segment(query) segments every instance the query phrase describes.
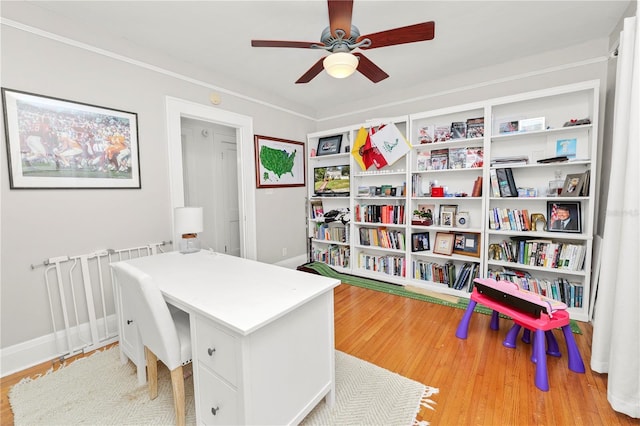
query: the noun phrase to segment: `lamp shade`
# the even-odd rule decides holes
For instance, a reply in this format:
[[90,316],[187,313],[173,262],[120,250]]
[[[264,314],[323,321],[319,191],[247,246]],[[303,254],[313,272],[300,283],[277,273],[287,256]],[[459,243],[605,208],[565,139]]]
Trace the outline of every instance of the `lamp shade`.
[[323,62],[323,66],[329,75],[335,78],[345,78],[353,74],[357,68],[358,64],[358,58],[353,54],[345,52],[337,52],[326,57]]
[[203,232],[203,209],[200,207],[177,207],[174,212],[174,222],[176,233],[180,235]]

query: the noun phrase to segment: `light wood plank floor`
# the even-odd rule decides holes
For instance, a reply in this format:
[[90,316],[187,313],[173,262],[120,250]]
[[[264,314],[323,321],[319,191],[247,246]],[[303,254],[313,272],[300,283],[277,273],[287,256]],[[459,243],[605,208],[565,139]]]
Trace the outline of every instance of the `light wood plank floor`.
[[[511,322],[502,319],[499,332],[489,330],[489,315],[473,314],[468,339],[460,340],[455,337],[455,331],[464,311],[341,284],[335,291],[335,322],[336,348],[340,350],[440,390],[433,398],[437,403],[434,411],[423,409],[421,415],[433,425],[640,425],[640,421],[613,411],[606,399],[606,376],[591,371],[589,367],[592,330],[590,324],[580,323],[583,334],[575,337],[587,370],[586,374],[577,374],[568,370],[566,356],[548,359],[550,392],[538,391],[533,382],[535,366],[530,360],[530,346],[519,341],[516,350],[503,347],[502,342]],[[1,379],[1,425],[13,425],[13,417],[7,399],[8,390],[23,377],[45,372],[53,364],[47,363]],[[561,351],[567,353],[561,333],[555,332]]]

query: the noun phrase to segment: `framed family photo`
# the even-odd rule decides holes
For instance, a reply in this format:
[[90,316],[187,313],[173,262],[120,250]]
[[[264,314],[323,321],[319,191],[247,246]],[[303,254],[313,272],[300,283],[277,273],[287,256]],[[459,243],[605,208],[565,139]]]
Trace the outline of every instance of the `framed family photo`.
[[305,186],[306,181],[305,170],[305,162],[304,143],[295,141],[259,135],[254,135],[255,148],[256,188],[272,188],[295,187]]
[[117,188],[141,188],[137,114],[124,111],[10,89],[2,88],[2,95],[10,186],[11,189],[66,189]]
[[419,233],[412,233],[412,252],[417,252],[430,250],[430,239],[429,232],[423,232]]

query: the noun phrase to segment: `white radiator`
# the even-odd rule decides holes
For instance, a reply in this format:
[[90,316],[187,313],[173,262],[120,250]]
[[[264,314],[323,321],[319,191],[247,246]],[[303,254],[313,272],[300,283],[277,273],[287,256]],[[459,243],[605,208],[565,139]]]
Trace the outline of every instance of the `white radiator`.
[[[162,247],[171,242],[160,242],[138,247],[116,250],[110,249],[82,255],[54,257],[46,260],[38,266],[45,266],[44,279],[49,302],[52,325],[59,358],[66,358],[81,352],[88,352],[118,340],[118,332],[116,322],[112,320],[115,316],[115,310],[113,294],[114,284],[112,272],[109,266],[111,262],[152,255],[162,252]],[[31,264],[32,269],[37,267]]]

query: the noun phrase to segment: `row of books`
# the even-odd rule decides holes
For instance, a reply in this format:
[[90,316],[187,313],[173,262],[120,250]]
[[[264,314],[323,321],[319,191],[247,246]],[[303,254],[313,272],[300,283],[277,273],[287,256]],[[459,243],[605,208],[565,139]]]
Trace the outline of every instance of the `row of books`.
[[484,160],[483,147],[464,147],[462,148],[447,148],[428,151],[421,151],[417,153],[416,160],[416,171],[477,168],[483,167]]
[[315,228],[313,237],[318,240],[323,240],[340,242],[347,243],[350,241],[349,235],[350,231],[348,226],[330,226],[324,223],[318,223]]
[[392,249],[405,250],[405,234],[401,231],[393,230],[389,230],[385,228],[364,228],[359,228],[360,240],[360,245],[373,246]]
[[557,243],[550,240],[521,240],[517,241],[510,241],[504,240],[499,243],[500,249],[500,260],[532,266],[536,266],[555,269],[562,269],[574,271],[579,271],[583,269],[586,256],[586,246],[582,244],[561,243]]
[[349,268],[350,264],[350,250],[348,246],[334,245],[332,244],[325,248],[321,248],[313,246],[311,252],[312,260],[322,262],[332,266],[337,266],[345,268]]
[[370,271],[383,273],[394,276],[402,277],[406,277],[406,263],[405,258],[401,256],[381,255],[373,255],[361,252],[358,256],[358,268]]
[[510,270],[500,271],[488,270],[488,277],[498,280],[507,280],[516,283],[520,288],[563,302],[569,307],[579,308],[583,306],[583,297],[584,287],[582,283],[574,282],[570,282],[564,278],[547,279],[541,278],[536,278],[525,272],[519,271],[515,272]]
[[420,144],[424,144],[440,142],[445,142],[452,139],[471,138],[479,138],[484,136],[484,118],[480,117],[465,120],[453,122],[449,125],[429,125],[419,128],[418,135],[418,140]]
[[529,231],[532,229],[529,213],[527,209],[520,210],[516,209],[502,208],[495,208],[489,209],[488,213],[489,223],[489,228],[495,230]]
[[479,264],[470,262],[462,264],[458,271],[454,263],[448,262],[443,265],[437,263],[416,260],[412,262],[413,276],[415,279],[444,284],[453,289],[460,290],[467,288],[470,293],[473,288],[473,280],[478,277],[479,271]]
[[356,205],[355,207],[356,221],[359,222],[393,224],[405,224],[405,205]]

